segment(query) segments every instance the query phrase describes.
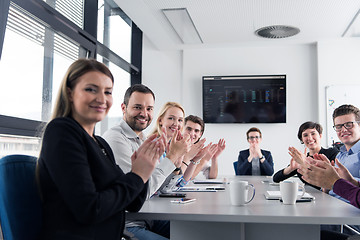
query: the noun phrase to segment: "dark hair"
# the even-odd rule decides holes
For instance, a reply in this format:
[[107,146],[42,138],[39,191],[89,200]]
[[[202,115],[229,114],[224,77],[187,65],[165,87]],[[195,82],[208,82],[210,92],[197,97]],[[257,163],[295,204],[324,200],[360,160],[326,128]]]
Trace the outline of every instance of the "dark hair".
[[201,127],[201,131],[203,134],[205,126],[204,122],[200,117],[192,115],[190,115],[186,117],[185,120],[185,126],[188,120],[189,121],[190,121],[200,125]]
[[356,107],[352,105],[350,105],[344,104],[335,109],[333,113],[333,122],[336,117],[350,114],[354,114],[355,115],[355,119],[356,121],[360,121],[360,110]]
[[155,101],[155,96],[151,89],[150,89],[146,86],[142,84],[137,84],[130,86],[126,91],[124,97],[123,103],[127,106],[129,102],[130,96],[131,98],[132,93],[136,92],[140,92],[146,94],[151,93]]
[[260,138],[262,138],[262,134],[260,130],[261,129],[255,128],[257,127],[253,127],[249,129],[246,133],[247,139],[249,138],[248,134],[251,132],[258,132],[260,134]]
[[303,145],[304,142],[302,140],[302,134],[305,130],[310,129],[316,129],[319,134],[322,134],[323,129],[321,125],[318,123],[310,121],[308,121],[304,123],[299,127],[298,134],[298,138]]
[[76,85],[78,83],[78,79],[82,76],[89,72],[99,72],[104,74],[110,78],[114,84],[114,79],[112,74],[106,65],[94,59],[79,59],[72,63],[69,67],[62,81],[55,104],[54,111],[53,109],[52,119],[59,117],[65,117],[71,115],[71,104],[67,91],[68,88],[72,90]]

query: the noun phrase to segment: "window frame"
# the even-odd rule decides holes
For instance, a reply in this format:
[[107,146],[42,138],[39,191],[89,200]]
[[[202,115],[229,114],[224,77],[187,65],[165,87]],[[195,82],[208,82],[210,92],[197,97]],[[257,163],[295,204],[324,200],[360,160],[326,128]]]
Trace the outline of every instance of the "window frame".
[[[97,41],[97,5],[98,1],[88,0],[84,0],[84,30],[61,14],[42,0],[2,0],[0,3],[0,61],[4,41],[10,2],[14,3],[28,12],[49,26],[53,30],[62,34],[68,38],[78,43],[80,46],[88,51],[87,58],[96,58],[98,54],[127,72],[131,74],[131,85],[141,82],[142,42],[142,32],[132,21],[131,60],[131,64],[109,49],[109,48]],[[0,114],[0,134],[5,134],[23,136],[37,136],[41,127],[45,122],[3,115]],[[52,83],[44,83],[43,92],[49,90],[45,87]],[[53,64],[50,62],[45,62],[49,67]],[[44,76],[50,73],[44,71]],[[44,99],[46,105],[47,99]],[[129,18],[124,21],[128,22]]]

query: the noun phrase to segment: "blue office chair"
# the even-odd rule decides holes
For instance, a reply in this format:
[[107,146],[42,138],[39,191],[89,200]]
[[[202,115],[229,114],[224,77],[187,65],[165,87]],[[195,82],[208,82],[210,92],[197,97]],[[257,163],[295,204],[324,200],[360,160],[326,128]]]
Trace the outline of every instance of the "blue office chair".
[[235,175],[237,175],[237,167],[238,161],[234,161],[236,162],[233,162],[234,169],[235,171]]
[[7,240],[15,240],[22,239],[33,240],[38,239],[41,228],[42,220],[42,210],[41,203],[35,177],[36,159],[35,157],[23,155],[9,155],[0,159],[0,222],[4,239]]

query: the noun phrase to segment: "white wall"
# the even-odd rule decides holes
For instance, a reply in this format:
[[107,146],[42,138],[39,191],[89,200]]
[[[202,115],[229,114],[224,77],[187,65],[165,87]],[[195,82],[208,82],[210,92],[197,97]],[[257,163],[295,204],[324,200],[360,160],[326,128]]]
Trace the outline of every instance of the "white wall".
[[186,50],[181,55],[181,52],[162,52],[157,50],[145,39],[143,54],[143,69],[144,83],[154,90],[157,96],[156,111],[165,102],[169,100],[179,101],[185,107],[186,113],[202,116],[202,75],[230,75],[253,74],[287,74],[287,124],[207,124],[204,136],[210,141],[216,141],[221,137],[226,139],[227,147],[220,159],[219,175],[225,175],[234,174],[232,162],[237,160],[238,152],[248,147],[245,134],[248,129],[253,126],[259,127],[263,133],[263,139],[262,148],[272,152],[275,163],[275,171],[287,166],[290,159],[286,149],[291,145],[303,149],[296,136],[299,125],[308,120],[318,121],[317,106],[317,78],[316,45],[298,45],[267,47],[219,48],[214,49]]
[[255,47],[233,48],[190,50],[184,51],[183,74],[183,104],[188,114],[194,114],[202,116],[202,100],[201,77],[204,75],[233,75],[266,74],[287,74],[287,124],[207,124],[204,136],[210,141],[217,141],[218,138],[223,137],[226,139],[227,147],[225,151],[221,156],[221,165],[219,169],[219,174],[234,174],[232,162],[237,160],[239,150],[248,148],[248,144],[246,140],[246,131],[253,126],[260,128],[263,134],[263,138],[262,147],[271,151],[275,162],[275,171],[284,167],[288,164],[289,160],[287,149],[290,144],[302,148],[296,136],[299,125],[303,122],[309,120],[317,120],[317,110],[314,103],[317,100],[315,87],[316,85],[316,49],[314,45],[304,45],[284,47]]
[[[155,108],[154,121],[161,107],[168,101],[172,101],[182,103],[181,97],[182,89],[181,91],[182,83],[182,52],[178,51],[158,51],[150,41],[144,35],[143,44],[143,51],[142,74],[142,83],[150,88],[154,92],[156,100],[155,101]],[[153,129],[155,120],[145,131],[147,134]]]
[[319,107],[319,122],[326,128],[326,103],[325,88],[326,86],[343,84],[342,85],[360,84],[360,39],[356,38],[344,38],[346,39],[328,40],[321,41],[317,43],[318,67],[318,85],[319,93],[318,97]]

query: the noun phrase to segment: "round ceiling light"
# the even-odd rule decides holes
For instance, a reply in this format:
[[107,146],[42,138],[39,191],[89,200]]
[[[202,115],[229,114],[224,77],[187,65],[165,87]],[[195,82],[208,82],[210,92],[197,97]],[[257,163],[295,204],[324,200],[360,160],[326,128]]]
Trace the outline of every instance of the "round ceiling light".
[[267,26],[259,29],[255,31],[255,34],[261,37],[268,38],[284,38],[293,36],[299,33],[301,29],[294,27],[282,25],[275,25],[273,26]]

